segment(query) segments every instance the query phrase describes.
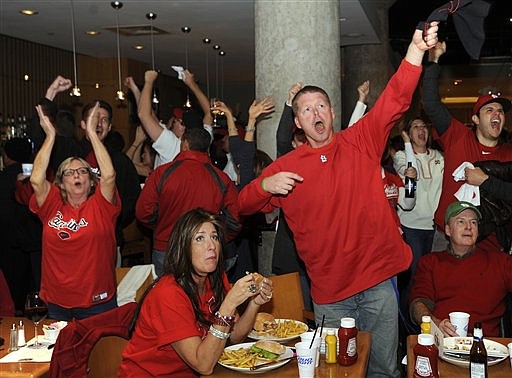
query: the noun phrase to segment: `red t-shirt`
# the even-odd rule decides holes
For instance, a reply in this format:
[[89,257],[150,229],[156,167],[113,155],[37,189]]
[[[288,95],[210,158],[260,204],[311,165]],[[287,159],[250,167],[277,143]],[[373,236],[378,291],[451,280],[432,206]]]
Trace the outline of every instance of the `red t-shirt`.
[[[209,329],[199,324],[196,320],[191,301],[185,292],[172,276],[167,275],[162,277],[145,298],[138,318],[135,331],[123,353],[123,361],[120,367],[119,377],[142,377],[155,376],[182,377],[198,377],[197,373],[185,363],[172,347],[172,343],[186,338],[195,337],[205,338]],[[205,292],[200,298],[201,309],[207,318],[211,316],[208,304],[214,297],[210,282],[206,279]],[[224,286],[227,292],[229,286],[227,276],[223,275]]]
[[115,261],[116,253],[115,224],[121,208],[121,201],[116,191],[116,204],[111,203],[102,196],[99,183],[95,192],[77,210],[62,200],[59,188],[52,184],[45,202],[40,208],[37,204],[35,194],[31,197],[29,205],[31,211],[38,215],[43,224],[42,251],[41,297],[46,301],[67,308],[81,307],[86,308],[96,304],[110,300],[116,293]]
[[432,252],[420,258],[417,266],[409,299],[409,303],[418,298],[426,298],[435,304],[433,315],[440,319],[448,319],[451,311],[462,311],[470,314],[469,332],[471,332],[475,321],[481,321],[484,336],[500,336],[499,328],[501,316],[505,313],[505,298],[508,292],[512,292],[512,257],[502,252],[488,252],[478,248],[471,255],[463,259],[455,258],[446,251],[440,252]]
[[507,143],[494,147],[488,147],[479,143],[473,131],[457,120],[452,118],[451,123],[447,131],[443,133],[439,140],[444,152],[444,159],[445,163],[441,196],[434,220],[438,228],[444,231],[444,216],[448,205],[457,200],[454,195],[460,187],[460,186],[466,182],[462,181],[455,182],[452,175],[455,169],[459,167],[465,161],[473,163],[479,161],[497,160],[502,161],[512,161],[512,145]]

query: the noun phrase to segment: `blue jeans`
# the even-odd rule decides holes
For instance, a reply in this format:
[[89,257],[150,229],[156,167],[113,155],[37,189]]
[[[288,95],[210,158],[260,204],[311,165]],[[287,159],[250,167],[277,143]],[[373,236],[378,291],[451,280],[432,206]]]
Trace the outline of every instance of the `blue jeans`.
[[152,263],[154,264],[155,268],[155,273],[156,273],[158,277],[162,276],[164,270],[164,266],[166,254],[164,251],[161,251],[153,249],[152,252]]
[[433,227],[431,230],[415,229],[406,227],[402,225],[402,229],[404,233],[404,237],[407,244],[411,247],[413,254],[413,261],[410,267],[411,276],[413,276],[415,271],[418,260],[427,253],[431,252],[432,248],[435,231]]
[[87,308],[65,308],[55,304],[48,303],[48,317],[52,319],[59,320],[70,321],[73,319],[83,319],[108,311],[117,307],[117,299],[115,296],[106,302],[93,305]]
[[367,373],[367,377],[400,377],[397,362],[398,334],[398,306],[396,294],[390,278],[372,287],[341,301],[328,304],[314,304],[315,319],[317,324],[321,324],[322,316],[325,315],[325,327],[339,327],[341,317],[351,317],[355,319],[357,328],[362,331],[367,331],[371,333],[371,349]]

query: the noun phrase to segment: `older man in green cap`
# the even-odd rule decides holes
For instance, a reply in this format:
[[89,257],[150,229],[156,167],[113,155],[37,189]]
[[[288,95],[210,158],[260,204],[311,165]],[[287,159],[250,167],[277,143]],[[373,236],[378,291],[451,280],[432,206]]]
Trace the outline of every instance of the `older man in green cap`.
[[478,233],[478,224],[481,219],[481,214],[477,207],[468,202],[458,201],[450,204],[445,213],[445,233],[449,239],[448,249],[441,252],[432,252],[420,258],[414,278],[413,285],[409,298],[411,320],[420,325],[422,316],[427,315],[431,316],[432,320],[446,336],[458,336],[449,319],[449,313],[453,311],[462,311],[470,314],[469,333],[475,321],[482,321],[484,336],[500,336],[500,320],[505,312],[505,300],[507,293],[512,292],[512,257],[500,251],[490,251],[479,248],[476,244]]

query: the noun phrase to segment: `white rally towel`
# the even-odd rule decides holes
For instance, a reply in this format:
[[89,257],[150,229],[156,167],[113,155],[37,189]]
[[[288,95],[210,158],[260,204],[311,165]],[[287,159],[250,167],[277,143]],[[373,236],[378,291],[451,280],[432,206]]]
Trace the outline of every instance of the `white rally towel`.
[[141,265],[133,266],[128,272],[118,285],[117,290],[117,301],[119,307],[127,303],[135,301],[136,293],[141,286],[150,274],[151,274],[154,281],[157,277],[153,263],[146,265]]
[[[460,201],[464,201],[469,202],[476,206],[480,206],[480,198],[479,187],[477,186],[464,183],[454,195]],[[455,181],[460,181],[465,180],[465,168],[474,169],[474,165],[469,162],[463,162],[459,167],[455,169],[452,175]]]

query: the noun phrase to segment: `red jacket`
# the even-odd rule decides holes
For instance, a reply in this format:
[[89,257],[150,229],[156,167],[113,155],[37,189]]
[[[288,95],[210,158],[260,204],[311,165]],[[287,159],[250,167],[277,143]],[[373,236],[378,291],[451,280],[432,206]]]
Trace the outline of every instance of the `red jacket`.
[[[239,227],[238,206],[238,191],[228,176],[211,164],[207,154],[195,151],[184,151],[177,155],[173,161],[158,167],[148,178],[136,204],[136,218],[143,224],[153,229],[154,249],[164,252],[167,248],[168,240],[173,227],[178,218],[187,211],[197,208],[202,208],[213,213],[218,213],[222,211],[226,221],[236,226],[232,233]],[[225,188],[225,193],[223,193],[211,170],[213,170]]]
[[74,320],[61,330],[53,351],[49,373],[51,378],[68,377],[87,377],[87,366],[90,352],[96,343],[101,337],[114,335],[129,339],[129,327],[131,323],[137,303],[132,301],[122,306],[100,314],[81,320]]

